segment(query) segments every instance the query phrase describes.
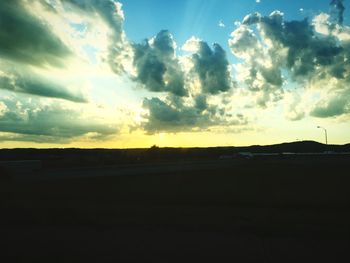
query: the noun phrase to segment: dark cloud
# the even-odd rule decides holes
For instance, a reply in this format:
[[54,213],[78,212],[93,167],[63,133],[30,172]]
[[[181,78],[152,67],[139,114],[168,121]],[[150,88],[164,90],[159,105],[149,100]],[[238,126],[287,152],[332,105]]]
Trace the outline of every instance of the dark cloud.
[[3,142],[9,141],[10,142],[18,141],[19,142],[45,143],[56,144],[63,144],[68,143],[71,141],[69,139],[65,138],[59,138],[50,136],[40,135],[36,135],[18,134],[10,132],[5,132],[1,134],[0,135],[0,141]]
[[[184,61],[180,63],[179,59],[176,55],[176,44],[171,34],[165,30],[158,33],[153,39],[146,39],[142,44],[133,44],[134,54],[134,65],[136,69],[136,76],[135,80],[143,84],[146,89],[155,92],[165,92],[169,96],[164,100],[158,98],[144,99],[143,106],[150,113],[144,116],[146,120],[142,125],[143,129],[151,134],[159,132],[173,132],[203,130],[213,126],[221,125],[231,125],[233,122],[220,106],[209,104],[208,97],[227,91],[232,87],[233,83],[230,76],[229,67],[225,52],[218,44],[214,44],[212,50],[205,41],[191,40],[194,48],[189,51],[194,53],[187,57],[183,57]],[[187,71],[183,69],[186,63],[194,66]],[[196,85],[199,79],[199,89],[192,89],[192,84]]]
[[313,28],[307,20],[301,21],[293,21],[285,24],[285,37],[282,41],[283,45],[289,48],[287,60],[287,65],[295,77],[303,76],[307,76],[314,73],[318,67],[327,66],[332,66],[334,63],[337,55],[341,52],[342,48],[339,47],[335,39],[331,37],[320,38],[315,35]]
[[198,74],[201,85],[202,91],[203,93],[216,94],[227,91],[232,87],[232,81],[230,76],[229,67],[229,63],[226,56],[226,53],[223,49],[219,44],[213,44],[213,51],[206,42],[200,40],[198,51],[194,54],[192,58],[194,63],[194,71]]
[[150,134],[161,132],[171,132],[194,131],[205,130],[211,127],[221,125],[231,126],[240,125],[247,125],[247,119],[241,115],[237,115],[233,119],[232,116],[225,113],[225,110],[220,108],[215,105],[209,105],[206,100],[206,98],[201,95],[195,99],[195,105],[186,105],[182,99],[178,97],[172,97],[164,101],[158,98],[145,99],[143,103],[143,107],[149,110],[149,114],[147,117],[147,121],[142,124],[143,129]]
[[16,97],[10,98],[2,98],[1,104],[2,110],[0,113],[0,131],[17,134],[15,137],[21,138],[34,137],[45,139],[50,143],[54,137],[57,140],[68,140],[77,137],[89,134],[94,134],[102,137],[106,137],[116,133],[118,129],[94,119],[84,119],[81,112],[77,110],[69,109],[60,104],[42,105],[39,101],[31,99],[29,100],[23,100]]
[[262,67],[261,66],[260,71],[263,77],[267,83],[277,87],[281,87],[283,84],[283,79],[281,75],[281,71],[277,68],[273,67]]
[[143,84],[146,89],[156,92],[168,92],[180,96],[186,96],[187,92],[184,86],[184,74],[181,69],[179,62],[175,55],[175,49],[176,45],[171,34],[168,31],[164,30],[158,33],[154,39],[150,40],[145,40],[142,44],[133,44],[134,56],[134,63],[137,73],[135,80]]
[[206,95],[201,94],[195,97],[195,106],[199,111],[203,111],[208,108],[207,98]]
[[299,21],[284,21],[282,13],[275,11],[269,16],[263,16],[254,14],[244,20],[244,25],[249,25],[258,24],[261,33],[266,41],[267,40],[272,42],[274,46],[269,52],[272,52],[276,49],[280,49],[285,48],[287,51],[286,62],[283,66],[287,67],[287,68],[295,79],[303,79],[315,73],[319,67],[327,66],[331,67],[334,65],[338,55],[341,55],[343,48],[333,36],[321,36],[316,33],[312,24],[306,19]]
[[336,20],[336,22],[340,25],[344,24],[343,23],[344,18],[343,16],[345,8],[343,4],[343,0],[332,0],[330,4],[333,9],[335,9],[332,11],[336,13],[337,22]]
[[10,70],[8,71],[0,72],[0,89],[8,90],[10,91],[29,94],[45,97],[56,98],[63,99],[75,102],[88,102],[87,97],[80,91],[76,91],[68,89],[61,85],[39,76],[27,70],[24,70],[21,72],[17,70]]
[[310,115],[315,117],[322,118],[335,117],[350,113],[350,90],[344,90],[346,91],[336,92],[338,91],[332,92],[335,94],[329,94],[329,97],[318,102],[315,106],[310,113]]
[[10,60],[13,60],[38,66],[52,65],[57,66],[62,66],[62,58],[71,54],[69,48],[63,44],[61,40],[51,32],[48,26],[35,17],[25,9],[23,0],[2,0],[0,3],[0,57]]

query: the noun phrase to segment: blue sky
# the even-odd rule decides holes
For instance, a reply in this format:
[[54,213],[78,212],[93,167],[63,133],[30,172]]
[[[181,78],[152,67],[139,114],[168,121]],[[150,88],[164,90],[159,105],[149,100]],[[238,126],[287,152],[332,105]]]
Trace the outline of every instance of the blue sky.
[[[145,38],[151,37],[157,34],[160,30],[165,29],[170,31],[174,36],[179,45],[184,44],[191,36],[195,36],[210,43],[217,42],[228,50],[227,40],[234,27],[234,21],[241,21],[247,15],[254,12],[259,12],[263,15],[268,15],[275,10],[279,10],[284,13],[286,20],[299,20],[307,17],[311,18],[321,12],[327,12],[330,10],[329,1],[317,1],[313,0],[295,1],[261,0],[260,4],[253,0],[246,0],[242,1],[232,0],[178,0],[174,1],[154,0],[141,1],[139,0],[126,0],[121,1],[125,15],[125,30],[128,36],[132,41],[139,42]],[[349,10],[345,10],[345,22],[348,22],[348,16]],[[221,20],[225,25],[224,29],[218,26]],[[343,4],[347,4],[346,0]]]
[[[148,147],[155,144],[162,146],[202,146],[268,144],[297,140],[323,140],[323,134],[316,127],[320,125],[328,128],[330,143],[346,143],[350,141],[350,15],[350,0],[307,0],[301,1],[251,0],[113,0],[3,0],[0,4],[0,147]],[[331,7],[331,1],[337,8]]]

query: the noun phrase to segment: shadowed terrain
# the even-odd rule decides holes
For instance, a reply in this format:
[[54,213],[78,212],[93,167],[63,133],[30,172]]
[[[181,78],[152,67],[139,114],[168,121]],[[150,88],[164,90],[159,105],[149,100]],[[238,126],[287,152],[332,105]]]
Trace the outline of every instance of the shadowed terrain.
[[[1,246],[5,252],[0,255],[7,258],[5,262],[83,262],[89,260],[96,262],[347,262],[350,258],[350,200],[348,171],[350,156],[328,154],[259,156],[248,158],[233,154],[231,159],[219,158],[224,154],[229,154],[228,149],[201,149],[202,157],[194,156],[190,159],[187,154],[195,149],[173,149],[174,154],[162,155],[163,149],[154,148],[145,150],[148,160],[137,164],[133,161],[107,166],[72,162],[65,168],[58,165],[73,151],[80,151],[88,155],[84,150],[52,150],[51,154],[57,156],[57,163],[53,160],[46,164],[43,156],[43,167],[32,171],[3,172],[9,174],[0,185],[1,211],[0,226]],[[15,150],[23,154],[27,151],[33,151],[44,156],[51,150]],[[5,156],[2,150],[1,155],[14,159],[8,149]],[[266,152],[279,152],[267,147]],[[97,157],[99,150],[94,150]]]

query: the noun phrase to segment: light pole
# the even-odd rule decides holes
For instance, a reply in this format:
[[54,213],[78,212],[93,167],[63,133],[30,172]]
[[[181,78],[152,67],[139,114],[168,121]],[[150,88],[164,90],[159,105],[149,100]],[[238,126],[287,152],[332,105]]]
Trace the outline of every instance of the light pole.
[[317,126],[317,128],[323,129],[325,133],[326,146],[327,144],[328,146],[327,132],[328,131],[324,128],[325,127]]

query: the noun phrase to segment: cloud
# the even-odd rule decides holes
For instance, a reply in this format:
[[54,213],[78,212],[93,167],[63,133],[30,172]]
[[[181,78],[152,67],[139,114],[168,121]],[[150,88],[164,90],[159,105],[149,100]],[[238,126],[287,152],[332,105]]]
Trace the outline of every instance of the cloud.
[[16,141],[23,142],[45,143],[58,144],[66,144],[70,142],[69,139],[65,138],[59,138],[50,136],[42,135],[34,135],[20,134],[9,132],[0,132],[0,141],[3,142],[9,141],[12,142]]
[[327,94],[327,97],[320,100],[313,108],[310,113],[311,116],[321,118],[335,117],[350,113],[350,89],[346,87],[346,89],[338,91],[336,90],[329,94]]
[[334,10],[333,12],[335,12],[337,16],[337,23],[340,25],[344,24],[343,23],[344,18],[343,16],[345,8],[343,4],[343,0],[332,0],[330,4],[331,6]]
[[7,111],[8,113],[8,109],[5,103],[1,101],[0,102],[0,117],[2,117]]
[[285,114],[287,119],[293,121],[297,121],[303,119],[305,116],[306,109],[302,106],[305,106],[301,103],[302,101],[302,97],[299,93],[295,92],[288,92],[285,97]]
[[176,96],[168,97],[165,101],[158,98],[145,99],[143,103],[143,107],[148,110],[148,114],[145,116],[146,121],[142,123],[142,127],[147,133],[152,134],[162,132],[170,132],[197,131],[206,130],[212,127],[223,125],[227,127],[238,126],[243,126],[247,125],[248,121],[243,115],[238,114],[233,116],[226,113],[225,109],[209,103],[208,104],[207,99],[204,95],[200,95],[194,99],[194,104],[189,104],[181,98]]
[[212,50],[207,43],[203,41],[198,41],[198,48],[197,52],[192,55],[192,60],[194,65],[193,70],[198,76],[201,84],[201,88],[203,93],[216,94],[228,91],[232,86],[232,82],[229,70],[229,63],[226,56],[226,52],[224,50],[220,45],[215,43]]
[[279,100],[281,97],[283,81],[283,77],[281,71],[280,66],[282,59],[279,59],[280,55],[279,53],[283,53],[284,49],[270,49],[260,42],[258,37],[251,28],[244,24],[257,21],[262,17],[258,13],[245,17],[242,24],[240,24],[236,30],[232,32],[231,37],[229,41],[229,45],[233,54],[245,61],[245,62],[234,65],[237,80],[244,83],[248,88],[256,97],[256,102],[259,107],[265,108],[269,102]]
[[1,97],[2,105],[5,105],[6,110],[0,115],[0,132],[10,133],[6,135],[18,140],[24,140],[27,138],[39,140],[43,142],[51,142],[55,140],[64,141],[68,141],[74,138],[91,134],[94,134],[102,139],[117,133],[117,127],[113,124],[107,123],[95,116],[88,116],[84,114],[82,108],[79,109],[70,107],[66,104],[56,102],[51,104],[43,103],[38,99],[23,99],[17,96],[10,97]]
[[342,52],[342,48],[334,38],[330,36],[322,36],[316,35],[313,25],[306,19],[299,21],[283,21],[283,13],[276,11],[269,16],[263,16],[255,14],[245,19],[244,23],[246,26],[257,24],[260,32],[263,37],[264,43],[268,42],[271,48],[267,50],[272,58],[271,52],[274,50],[286,49],[285,55],[286,62],[283,66],[278,63],[278,65],[286,67],[295,79],[309,77],[313,75],[318,68],[333,65],[338,55]]
[[[282,11],[274,11],[268,16],[263,16],[257,12],[246,16],[232,33],[229,42],[232,53],[244,61],[234,66],[238,77],[247,85],[250,90],[259,94],[258,105],[265,107],[269,101],[281,99],[284,92],[285,82],[298,83],[299,88],[308,87],[315,89],[333,89],[325,85],[316,87],[320,81],[335,79],[345,84],[349,82],[350,71],[349,62],[350,46],[346,37],[348,28],[340,25],[332,25],[328,15],[322,13],[309,23],[308,19],[288,21],[284,20]],[[299,118],[303,114],[297,114]]]
[[197,96],[196,96],[194,100],[195,102],[195,108],[202,112],[202,111],[206,110],[209,106],[207,100],[207,96],[206,96],[202,94],[201,94]]
[[193,36],[192,37],[188,39],[182,47],[182,50],[188,52],[192,52],[192,53],[196,52],[200,49],[200,45],[201,39],[197,38]]
[[345,99],[341,97],[337,97],[326,101],[323,101],[319,102],[311,112],[311,116],[322,118],[325,118],[339,116],[350,112],[349,107],[348,99]]
[[[0,89],[7,90],[17,93],[24,93],[38,96],[63,99],[75,102],[87,102],[87,97],[83,91],[64,85],[64,81],[57,77],[54,80],[47,76],[53,76],[49,72],[55,68],[59,68],[62,72],[69,62],[75,55],[70,47],[57,36],[52,29],[51,25],[44,20],[40,12],[35,13],[33,10],[41,3],[45,3],[46,10],[51,6],[50,12],[56,11],[48,1],[40,1],[30,4],[29,1],[21,0],[3,0],[0,5]],[[39,73],[40,71],[45,73]]]
[[171,34],[167,31],[161,31],[157,36],[140,44],[134,44],[134,64],[137,70],[137,75],[136,80],[143,84],[149,91],[166,92],[168,96],[164,99],[156,98],[144,99],[143,104],[143,108],[147,110],[147,114],[143,116],[144,120],[141,125],[144,130],[150,134],[161,132],[172,132],[204,130],[214,126],[223,125],[235,125],[242,124],[247,120],[234,117],[226,112],[225,108],[216,105],[210,101],[221,94],[228,91],[233,85],[230,75],[228,62],[225,51],[218,44],[214,44],[212,50],[207,43],[197,38],[191,37],[181,49],[191,53],[180,57],[176,55],[176,44]]
[[[253,30],[248,27],[244,25],[240,25],[236,30],[231,33],[231,38],[229,41],[229,45],[233,54],[238,57],[249,61],[253,60],[256,54],[260,56],[260,50],[262,50],[262,47],[259,42],[257,37],[253,31]],[[244,21],[248,20],[253,19],[250,17],[245,17]]]
[[147,89],[154,92],[163,92],[167,97],[163,99],[158,98],[144,99],[143,103],[143,107],[149,113],[143,116],[144,120],[141,126],[149,134],[165,131],[170,132],[175,132],[206,129],[213,126],[221,124],[231,125],[233,122],[230,118],[229,114],[226,114],[225,109],[210,102],[213,98],[228,91],[233,85],[230,75],[228,62],[225,51],[218,44],[214,44],[212,50],[207,43],[197,38],[192,37],[183,45],[182,50],[189,53],[182,56],[176,55],[176,44],[171,34],[167,30],[162,30],[154,38],[145,40],[142,44],[133,44],[134,54],[134,65],[136,69],[136,73],[135,80],[140,83]]
[[207,43],[194,37],[191,38],[183,45],[182,50],[193,53],[188,56],[176,56],[176,44],[172,36],[169,31],[163,30],[158,33],[155,37],[140,44],[133,44],[134,54],[134,65],[136,69],[136,75],[135,80],[143,84],[146,89],[156,92],[167,92],[179,96],[189,96],[189,82],[194,81],[193,77],[199,79],[202,93],[215,94],[227,91],[232,87],[232,82],[229,70],[229,64],[225,52],[219,44],[214,44],[212,50]]
[[0,70],[0,89],[7,90],[17,93],[23,93],[35,95],[44,97],[55,98],[63,99],[75,102],[83,103],[88,101],[87,96],[80,90],[68,89],[61,85],[34,73],[27,69],[23,69],[23,67],[17,66],[17,69],[12,68],[12,69],[9,68]]
[[225,28],[225,25],[221,19],[218,24],[219,27],[224,28]]
[[330,15],[325,13],[320,13],[320,14],[314,17],[312,21],[312,23],[314,27],[316,32],[325,35],[330,35],[332,30],[331,27],[333,27],[331,24],[330,19]]
[[106,59],[113,71],[118,74],[124,73],[129,66],[129,61],[132,60],[132,51],[129,43],[127,39],[123,28],[124,18],[124,14],[122,9],[122,5],[120,2],[113,0],[61,0],[65,9],[71,8],[76,12],[80,11],[82,15],[94,16],[103,20],[110,30],[109,35],[109,41],[108,54]]
[[342,26],[338,24],[333,22],[330,15],[325,13],[320,13],[319,15],[315,16],[312,22],[316,32],[324,36],[333,37],[338,40],[344,44],[344,42],[348,42],[350,39],[350,27],[346,26]]
[[22,63],[26,63],[37,66],[44,66],[48,65],[63,66],[62,58],[69,56],[71,53],[70,49],[56,36],[51,32],[49,27],[34,16],[25,8],[24,3],[26,2],[19,0],[2,0],[0,6],[0,58],[17,61]]
[[175,53],[176,44],[171,34],[168,31],[164,30],[158,33],[155,37],[150,40],[146,40],[140,44],[133,44],[134,56],[133,62],[136,69],[136,75],[135,80],[144,85],[145,88],[151,91],[158,92],[168,92],[180,96],[186,96],[187,92],[184,86],[184,74]]

